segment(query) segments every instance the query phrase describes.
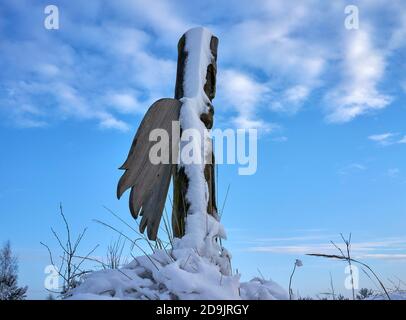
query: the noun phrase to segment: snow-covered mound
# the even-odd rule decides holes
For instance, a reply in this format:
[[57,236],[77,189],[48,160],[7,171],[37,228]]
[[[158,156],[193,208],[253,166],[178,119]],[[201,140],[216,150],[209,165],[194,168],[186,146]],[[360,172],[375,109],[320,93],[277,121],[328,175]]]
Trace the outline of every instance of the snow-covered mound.
[[240,288],[241,295],[241,299],[246,300],[288,300],[289,297],[286,291],[280,286],[276,283],[271,280],[267,280],[259,278],[255,278],[248,282],[241,283],[241,290]]
[[209,258],[202,255],[197,250],[187,249],[175,249],[170,252],[160,250],[149,256],[140,256],[126,266],[120,269],[116,269],[96,271],[84,277],[82,284],[69,293],[68,299],[81,300],[119,299],[164,300],[180,299],[184,300],[205,299],[234,300],[244,299],[248,300],[283,299],[288,299],[287,292],[274,282],[257,278],[245,283],[240,283],[240,275],[231,275],[228,267],[215,262],[213,257]]

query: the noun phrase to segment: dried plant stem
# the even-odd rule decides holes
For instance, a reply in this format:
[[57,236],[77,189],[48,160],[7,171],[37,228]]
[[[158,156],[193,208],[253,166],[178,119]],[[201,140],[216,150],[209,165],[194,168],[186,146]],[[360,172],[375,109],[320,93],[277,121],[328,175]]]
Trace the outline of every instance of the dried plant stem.
[[290,276],[289,285],[289,300],[292,300],[292,296],[293,294],[291,286],[293,277],[294,274],[297,266],[296,262],[294,265],[294,267]]
[[[391,299],[384,285],[377,275],[372,269],[371,267],[364,263],[358,260],[351,258],[350,257],[351,262],[357,263],[363,266],[369,270],[374,276],[379,283],[384,292],[388,299],[388,300],[392,300]],[[348,258],[344,256],[335,255],[325,254],[321,254],[314,253],[310,254],[306,254],[309,256],[321,257],[326,258],[344,260],[348,260]]]

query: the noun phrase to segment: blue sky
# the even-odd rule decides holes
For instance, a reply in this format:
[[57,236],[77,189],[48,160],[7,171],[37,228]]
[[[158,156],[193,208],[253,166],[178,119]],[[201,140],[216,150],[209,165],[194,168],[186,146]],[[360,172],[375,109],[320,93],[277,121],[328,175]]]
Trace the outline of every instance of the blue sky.
[[[177,40],[190,27],[203,24],[219,37],[217,97],[214,101],[217,128],[258,128],[261,133],[258,143],[258,172],[252,176],[239,176],[236,165],[219,166],[219,195],[221,207],[227,187],[231,185],[223,219],[229,238],[226,245],[234,255],[233,263],[247,280],[261,272],[286,287],[294,258],[301,258],[305,263],[296,276],[294,287],[303,294],[314,294],[328,290],[330,271],[337,286],[345,295],[350,294],[343,286],[344,266],[338,262],[324,261],[303,256],[310,251],[332,252],[329,240],[340,241],[339,233],[353,233],[353,254],[370,263],[384,279],[406,278],[406,196],[406,125],[406,67],[404,60],[406,45],[406,5],[400,1],[249,1],[249,7],[245,1],[129,1],[52,1],[59,7],[60,30],[44,29],[46,1],[6,0],[0,4],[0,177],[0,242],[10,239],[20,259],[20,281],[30,286],[29,297],[44,298],[44,267],[49,264],[47,254],[39,242],[47,242],[56,250],[49,227],[63,230],[57,212],[59,202],[63,202],[66,214],[76,232],[89,226],[83,253],[98,243],[101,247],[97,255],[103,255],[106,245],[117,236],[91,220],[100,219],[115,223],[102,206],[111,208],[132,223],[125,199],[118,201],[115,197],[116,184],[121,174],[117,168],[122,164],[142,115],[151,103],[160,97],[172,97],[176,71]],[[359,6],[359,30],[347,30],[344,26],[344,7],[350,3]],[[374,287],[368,278],[361,274],[361,285]]]

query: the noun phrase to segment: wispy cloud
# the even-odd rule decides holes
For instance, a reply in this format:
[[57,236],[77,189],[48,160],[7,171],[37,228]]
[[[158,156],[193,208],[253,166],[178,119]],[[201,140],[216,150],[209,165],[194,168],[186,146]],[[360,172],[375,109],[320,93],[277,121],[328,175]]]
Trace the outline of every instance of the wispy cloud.
[[[317,236],[313,238],[308,236],[298,237],[277,238],[263,239],[258,239],[258,242],[262,242],[262,245],[255,245],[246,249],[252,252],[275,253],[301,255],[312,253],[337,254],[337,248],[334,247],[330,241],[331,237],[325,235],[319,237]],[[404,260],[406,261],[406,237],[392,237],[374,241],[361,241],[359,242],[353,241],[351,245],[351,249],[353,257],[360,258],[387,259]],[[336,244],[344,249],[342,243],[341,245],[339,239]],[[282,244],[279,242],[291,242],[291,244]],[[325,241],[311,241],[314,240],[324,240]]]
[[288,114],[293,115],[299,112],[310,93],[310,89],[308,87],[301,85],[297,85],[287,89],[280,94],[275,101],[270,104],[270,109],[275,112],[285,113]]
[[383,109],[389,105],[392,99],[391,97],[382,93],[378,89],[378,85],[384,74],[386,65],[385,54],[376,48],[374,46],[371,34],[374,33],[364,26],[363,28],[355,31],[347,32],[347,40],[342,68],[343,72],[343,79],[339,87],[328,93],[326,100],[328,113],[327,116],[328,121],[341,123],[350,121],[359,116],[372,111]]
[[344,175],[348,175],[353,173],[367,170],[367,168],[365,165],[358,163],[353,163],[346,166],[345,166],[339,170],[339,174]]
[[266,85],[257,81],[248,75],[235,70],[230,69],[224,71],[219,77],[219,89],[222,101],[227,102],[234,110],[238,114],[230,120],[232,121],[234,125],[240,128],[255,128],[264,131],[269,131],[272,129],[272,125],[259,118],[258,113],[260,108],[260,104],[263,104],[266,97],[269,93],[269,90]]
[[173,45],[178,39],[180,35],[193,25],[190,21],[190,16],[182,14],[181,11],[176,8],[176,4],[163,0],[158,0],[151,2],[147,0],[121,0],[111,4],[112,10],[118,12],[120,16],[132,20],[136,20],[138,25],[145,28],[151,28],[157,37],[157,40],[163,42],[168,45]]
[[377,143],[382,146],[388,146],[396,144],[405,144],[406,142],[406,136],[399,138],[399,133],[396,133],[388,132],[386,133],[370,135],[368,139]]
[[[35,24],[36,28],[31,27],[35,21],[25,20],[15,25],[23,31],[12,38],[1,29],[2,42],[0,67],[2,67],[0,95],[0,112],[20,127],[42,127],[57,121],[73,119],[96,121],[100,128],[125,131],[130,128],[123,115],[142,113],[155,99],[172,95],[172,85],[176,72],[176,61],[153,54],[147,47],[151,39],[149,34],[131,24],[121,24],[115,15],[104,18],[101,24],[95,23],[94,18],[84,19],[89,14],[92,18],[98,12],[92,10],[92,6],[87,7],[78,15],[75,4],[69,4],[63,11],[64,22],[57,34],[47,30],[40,24]],[[24,6],[6,6],[5,11],[10,15],[30,15],[23,12],[42,12],[38,4],[31,3]],[[143,18],[158,24],[158,15],[148,9]],[[133,9],[135,5],[143,5],[141,0],[126,9]],[[173,30],[177,28],[175,23],[167,20]],[[113,10],[120,10],[121,1]],[[165,1],[158,6],[165,8]]]
[[389,48],[390,50],[394,50],[405,46],[406,44],[406,13],[404,9],[403,4],[400,4],[400,2],[394,2],[393,4],[392,2],[393,9],[396,10],[397,14],[393,16],[393,20],[396,25],[396,26],[393,32],[390,37],[389,42]]
[[368,258],[384,260],[406,260],[406,254],[399,254],[393,253],[391,254],[364,254],[363,256],[364,258]]
[[[16,30],[12,37],[1,28],[2,46],[0,107],[3,116],[25,127],[43,126],[61,119],[85,119],[94,121],[105,128],[107,114],[114,120],[107,123],[121,123],[111,128],[124,128],[122,124],[129,115],[141,113],[157,98],[173,96],[173,87],[176,74],[176,43],[182,33],[190,27],[201,24],[208,26],[220,37],[219,88],[215,103],[222,103],[217,114],[231,120],[236,126],[260,128],[264,133],[272,130],[269,111],[293,115],[308,107],[326,105],[327,119],[332,122],[348,122],[360,116],[386,108],[394,98],[385,92],[381,87],[395,51],[404,45],[405,13],[402,6],[386,5],[384,9],[393,14],[393,27],[379,29],[373,16],[364,18],[361,30],[349,32],[343,28],[344,3],[338,2],[334,5],[310,2],[263,1],[257,0],[248,8],[243,0],[220,5],[211,0],[206,3],[184,2],[179,3],[157,0],[151,3],[145,0],[121,0],[105,4],[106,10],[100,10],[100,1],[84,7],[73,2],[63,7],[63,23],[57,33],[46,31],[39,22],[39,17],[27,13],[43,11],[38,3],[5,5],[1,20],[22,16],[27,17],[15,24]],[[380,6],[362,2],[363,12],[381,10]],[[75,97],[68,98],[58,87],[70,88]],[[22,105],[30,105],[40,110],[42,114],[34,114]],[[209,14],[203,21],[200,14],[203,10]],[[26,83],[21,87],[21,78]],[[32,91],[26,91],[28,84]]]
[[130,92],[109,92],[111,93],[107,94],[106,99],[107,103],[111,105],[111,107],[122,113],[126,114],[131,113],[138,113],[144,110],[134,93]]
[[379,134],[372,135],[368,137],[368,139],[378,143],[379,144],[383,145],[387,145],[391,144],[391,143],[390,139],[395,136],[395,134],[390,132],[387,133]]
[[122,131],[128,131],[130,128],[128,124],[123,121],[117,119],[108,114],[106,114],[104,118],[103,116],[99,124],[101,128],[106,129],[116,129]]
[[[267,105],[271,111],[283,113],[294,114],[298,112],[310,95],[312,90],[319,85],[321,74],[325,70],[328,51],[324,44],[313,42],[311,44],[299,35],[312,19],[314,12],[322,9],[303,2],[289,3],[278,1],[269,2],[255,1],[255,8],[249,17],[231,26],[218,26],[222,33],[222,49],[224,59],[234,68],[249,69],[255,72],[262,72],[266,78],[266,86],[270,89],[267,93],[269,99]],[[315,29],[308,29],[311,34]]]
[[319,235],[315,234],[317,235],[310,235],[294,236],[278,237],[262,238],[258,238],[253,240],[253,242],[282,242],[301,241],[318,240],[325,239],[327,235]]

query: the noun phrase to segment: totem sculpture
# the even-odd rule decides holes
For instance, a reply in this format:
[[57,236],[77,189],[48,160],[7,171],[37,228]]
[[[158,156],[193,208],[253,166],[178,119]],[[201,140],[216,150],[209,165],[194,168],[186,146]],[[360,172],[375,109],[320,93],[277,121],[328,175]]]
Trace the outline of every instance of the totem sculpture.
[[[202,240],[207,232],[207,226],[210,221],[215,223],[218,219],[215,194],[214,158],[210,131],[213,125],[214,110],[212,101],[215,96],[218,38],[214,36],[205,28],[199,27],[188,30],[180,39],[178,45],[178,54],[177,75],[174,98],[166,98],[158,100],[149,108],[140,125],[134,139],[127,159],[120,169],[125,170],[118,184],[117,195],[119,199],[125,191],[130,188],[129,205],[133,218],[142,217],[139,227],[141,232],[147,231],[148,238],[155,241],[172,177],[173,179],[172,229],[175,237],[181,238],[186,235],[198,241]],[[150,152],[157,141],[151,138],[151,133],[156,129],[164,129],[169,134],[169,145],[161,152],[169,152],[170,163],[153,163],[150,158]],[[190,148],[190,144],[194,146],[195,158],[201,161],[185,162],[182,157]],[[179,121],[180,129],[174,131],[174,125]],[[191,129],[199,136],[187,134]]]

